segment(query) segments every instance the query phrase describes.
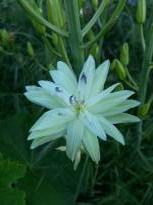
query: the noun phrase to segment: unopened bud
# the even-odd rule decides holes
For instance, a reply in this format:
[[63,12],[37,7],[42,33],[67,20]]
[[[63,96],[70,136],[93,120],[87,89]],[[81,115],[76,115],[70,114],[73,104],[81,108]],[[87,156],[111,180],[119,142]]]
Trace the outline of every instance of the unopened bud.
[[146,18],[146,0],[138,0],[137,3],[136,18],[136,19],[139,24],[143,24],[145,22]]
[[92,4],[95,9],[98,7],[98,0],[92,0]]
[[116,86],[115,91],[120,91],[124,90],[124,87],[122,83],[119,83],[117,87]]
[[85,0],[79,0],[79,7],[82,8],[84,6]]
[[124,80],[126,77],[126,72],[124,67],[122,63],[117,59],[116,58],[113,62],[113,66],[112,64],[113,70],[114,68],[118,76],[121,80]]
[[29,55],[29,56],[34,57],[35,53],[34,55],[34,50],[32,45],[31,42],[27,42],[27,51]]
[[7,46],[8,46],[9,40],[9,34],[6,29],[2,29],[1,31],[0,29],[0,35],[2,43],[2,45]]
[[146,103],[140,107],[138,113],[138,114],[140,117],[144,117],[148,114],[150,107],[150,103]]
[[129,64],[129,48],[128,43],[124,43],[121,48],[120,53],[120,60],[123,65],[126,66]]

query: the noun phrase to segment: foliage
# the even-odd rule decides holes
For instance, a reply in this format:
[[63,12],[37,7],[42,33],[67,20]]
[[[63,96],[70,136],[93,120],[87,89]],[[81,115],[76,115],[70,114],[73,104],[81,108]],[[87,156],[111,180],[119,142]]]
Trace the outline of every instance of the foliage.
[[1,177],[0,180],[0,204],[3,205],[25,205],[25,192],[18,190],[17,185],[18,187],[18,179],[22,178],[25,174],[26,170],[26,166],[17,162],[8,160],[7,159],[3,159],[3,157],[1,157],[0,162],[0,173]]

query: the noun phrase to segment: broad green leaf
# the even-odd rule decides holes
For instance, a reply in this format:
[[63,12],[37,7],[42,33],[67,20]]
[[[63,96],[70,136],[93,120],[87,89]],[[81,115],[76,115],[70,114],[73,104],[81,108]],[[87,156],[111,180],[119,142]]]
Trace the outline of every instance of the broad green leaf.
[[3,205],[25,205],[25,192],[21,191],[17,188],[17,180],[21,178],[25,175],[26,170],[26,166],[17,162],[8,160],[1,159],[0,162],[0,204]]

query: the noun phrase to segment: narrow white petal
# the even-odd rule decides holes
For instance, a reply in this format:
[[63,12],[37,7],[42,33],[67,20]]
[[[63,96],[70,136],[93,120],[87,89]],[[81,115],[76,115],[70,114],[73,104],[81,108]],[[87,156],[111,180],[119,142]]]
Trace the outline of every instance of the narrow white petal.
[[108,121],[109,121],[113,124],[124,123],[129,123],[140,122],[140,119],[137,117],[136,116],[125,113],[120,113],[122,114],[118,114],[106,117]]
[[94,162],[95,161],[98,165],[98,163],[100,159],[100,151],[99,144],[97,136],[93,135],[91,132],[86,129],[85,134],[83,138],[83,144],[87,152],[88,152]]
[[77,84],[77,80],[75,75],[72,69],[68,67],[68,65],[63,62],[59,61],[57,64],[57,69],[63,73],[67,76],[72,80],[74,84]]
[[51,128],[46,129],[37,131],[32,131],[30,135],[28,136],[28,140],[37,139],[43,137],[52,136],[54,137],[55,135],[59,135],[57,134],[62,132],[65,133],[66,131],[67,124],[65,124],[58,126],[58,125]]
[[69,66],[65,63],[61,61],[57,62],[57,69],[61,71],[71,78],[71,80],[76,81],[76,78],[74,73],[72,69],[68,67]]
[[93,57],[91,56],[89,56],[83,67],[83,69],[80,75],[78,85],[78,89],[79,95],[81,99],[81,100],[85,100],[89,97],[92,87],[94,77],[95,73],[95,62]]
[[71,78],[71,75],[67,75],[67,73],[62,72],[58,70],[53,70],[51,71],[50,72],[52,77],[55,83],[69,92],[71,95],[76,93],[77,87],[77,83],[75,79],[75,82],[73,78]]
[[123,145],[125,144],[123,135],[121,133],[113,124],[104,118],[102,117],[100,117],[100,120],[103,127],[106,133],[117,141],[121,143]]
[[119,83],[115,83],[117,84],[114,84],[106,89],[102,91],[103,95],[105,94],[105,95],[110,93],[119,85],[121,84]]
[[76,154],[76,156],[74,162],[74,167],[73,165],[74,169],[75,170],[76,170],[80,162],[81,158],[81,151],[79,150]]
[[36,90],[31,90],[24,93],[24,94],[27,98],[27,99],[36,104],[47,108],[50,109],[52,109],[58,107],[59,105],[54,97],[55,96],[52,96],[46,92],[45,91],[45,90],[41,88]]
[[78,120],[80,119],[77,119],[69,123],[67,130],[66,143],[66,152],[69,158],[70,158],[73,162],[76,156],[76,154],[80,148],[81,145],[84,132],[84,127],[80,121]]
[[38,89],[38,92],[41,88],[37,86],[33,85],[27,85],[29,86],[25,86],[27,92],[28,91],[35,91],[33,90],[37,91]]
[[125,101],[125,100],[133,94],[135,93],[131,91],[126,90],[124,91],[120,91],[112,93],[106,94],[108,95],[103,95],[99,94],[99,95],[93,98],[87,102],[87,106],[89,111],[95,113],[105,112],[118,105]]
[[97,136],[103,140],[106,140],[106,135],[104,130],[99,121],[98,117],[97,117],[86,111],[86,112],[83,113],[80,117],[80,119],[84,124],[93,134]]
[[30,148],[32,149],[36,149],[35,148],[44,144],[48,142],[50,142],[59,138],[62,136],[62,133],[58,133],[58,134],[51,136],[42,137],[37,139],[34,139],[32,143],[31,144]]
[[90,96],[92,96],[96,95],[102,91],[104,87],[105,82],[108,74],[110,63],[110,61],[108,60],[104,61],[96,70],[96,71],[93,83],[92,90]]
[[49,81],[42,81],[44,80],[38,82],[41,87],[43,88],[52,95],[55,96],[56,96],[56,98],[57,102],[63,105],[63,106],[68,105],[70,105],[70,99],[69,101],[71,94],[67,92],[64,88],[57,85],[56,84]]
[[56,108],[58,109],[51,110],[43,114],[36,122],[32,127],[30,130],[31,131],[35,131],[47,129],[51,128],[58,125],[59,126],[64,124],[70,121],[75,117],[75,113],[70,110],[71,109],[61,108]]
[[114,115],[119,114],[128,110],[135,107],[140,105],[140,102],[135,100],[127,100],[125,101],[109,110],[105,111],[104,110],[101,114],[104,116],[110,116]]

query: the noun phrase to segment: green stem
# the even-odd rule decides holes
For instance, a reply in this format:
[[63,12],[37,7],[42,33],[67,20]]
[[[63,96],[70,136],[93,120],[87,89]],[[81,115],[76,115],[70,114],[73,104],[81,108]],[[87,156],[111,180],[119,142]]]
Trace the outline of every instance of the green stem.
[[138,24],[138,25],[140,36],[141,43],[143,52],[145,52],[146,45],[145,42],[144,33],[143,28],[143,24]]
[[135,88],[135,90],[139,91],[138,90],[139,88],[137,84],[129,72],[128,68],[124,68],[126,69],[126,73],[129,80],[133,85]]
[[96,22],[100,16],[103,12],[106,7],[110,2],[110,0],[103,0],[99,7],[92,18],[91,19],[82,30],[82,36],[84,37],[90,30]]
[[[148,41],[147,43],[147,47],[146,47],[144,59],[141,72],[140,75],[140,82],[139,97],[142,104],[140,105],[143,105],[144,104],[146,100],[148,84],[149,80],[150,66],[149,66],[152,60],[153,54],[153,23],[150,28]],[[141,121],[138,125],[138,140],[137,149],[140,150],[141,143],[142,139],[142,133],[143,121]]]
[[87,166],[89,158],[89,157],[87,154],[85,162],[83,166],[82,171],[80,176],[79,181],[77,185],[76,191],[74,197],[74,201],[76,201],[78,196],[79,195],[82,184],[85,174],[85,173]]
[[51,53],[61,58],[62,56],[60,52],[59,54],[58,50],[57,52],[55,48],[53,48],[49,41],[46,37],[47,36],[48,37],[50,36],[47,35],[45,36],[42,36],[42,38],[45,44],[50,52]]
[[103,29],[101,29],[101,30],[93,40],[82,45],[82,48],[87,48],[89,47],[96,42],[103,36],[113,27],[120,15],[125,6],[126,2],[126,0],[119,0],[118,4],[115,10],[111,16],[111,17],[108,22],[104,25]]
[[5,55],[9,55],[10,56],[15,55],[13,54],[15,53],[4,50],[4,48],[0,46],[0,53],[3,53]]
[[149,33],[149,36],[150,34],[147,46],[145,53],[144,61],[142,67],[142,69],[140,75],[140,90],[139,95],[140,93],[140,99],[143,105],[145,103],[147,91],[149,78],[150,66],[149,66],[152,60],[153,54],[153,25],[152,23]]
[[83,51],[82,50],[80,45],[81,45],[83,40],[82,37],[80,21],[79,14],[79,9],[78,0],[64,0],[65,4],[66,11],[67,15],[68,28],[69,32],[69,42],[71,50],[71,54],[73,62],[73,64],[75,67],[75,71],[77,75],[79,75],[84,59]]
[[35,11],[27,0],[17,0],[21,5],[28,13],[31,17],[32,17],[40,24],[45,26],[58,34],[65,37],[68,37],[68,33],[65,31],[60,29],[54,25],[48,22],[46,19],[41,16]]

